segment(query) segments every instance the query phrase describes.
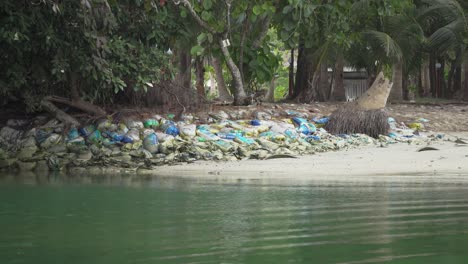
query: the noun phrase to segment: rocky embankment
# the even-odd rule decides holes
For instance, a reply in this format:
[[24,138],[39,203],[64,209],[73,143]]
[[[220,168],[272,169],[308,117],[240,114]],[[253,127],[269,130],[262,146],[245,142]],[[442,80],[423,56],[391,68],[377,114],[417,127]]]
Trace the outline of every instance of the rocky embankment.
[[389,118],[391,132],[376,139],[363,134],[345,135],[330,135],[323,127],[328,120],[326,114],[319,109],[294,105],[286,105],[281,107],[216,110],[208,114],[187,114],[174,121],[174,115],[147,114],[145,118],[130,116],[117,119],[111,117],[90,122],[82,127],[69,128],[57,120],[44,116],[38,116],[31,120],[8,120],[0,130],[0,170],[40,171],[55,170],[95,170],[104,172],[109,169],[123,171],[147,170],[163,165],[201,160],[232,161],[251,159],[293,158],[300,155],[308,155],[320,152],[333,151],[365,145],[383,146],[399,142],[418,144],[435,140],[444,140],[444,134],[423,133],[429,120],[421,118],[405,123]]

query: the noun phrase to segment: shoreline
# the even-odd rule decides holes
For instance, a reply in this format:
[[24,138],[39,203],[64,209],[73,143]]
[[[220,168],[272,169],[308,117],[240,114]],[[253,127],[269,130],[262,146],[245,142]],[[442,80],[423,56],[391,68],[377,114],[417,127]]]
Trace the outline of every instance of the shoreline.
[[446,176],[468,182],[468,145],[456,146],[456,143],[447,141],[431,142],[430,146],[440,150],[417,152],[427,144],[411,145],[403,143],[392,144],[387,147],[367,146],[303,156],[293,159],[251,160],[223,162],[200,161],[189,164],[181,164],[173,166],[163,166],[150,170],[138,170],[137,174],[189,178],[204,178],[234,180],[256,180],[260,179],[299,180],[359,180],[359,178],[400,177],[432,178]]

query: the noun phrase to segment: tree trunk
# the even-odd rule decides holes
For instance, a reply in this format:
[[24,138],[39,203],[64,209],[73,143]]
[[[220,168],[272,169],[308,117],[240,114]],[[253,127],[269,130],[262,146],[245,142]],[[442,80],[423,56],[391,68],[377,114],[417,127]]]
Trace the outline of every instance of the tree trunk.
[[[86,101],[81,101],[80,91],[80,87],[79,76],[77,72],[72,71],[70,75],[70,101],[66,98],[54,96],[48,97],[48,101],[53,102],[64,104],[75,108],[94,115],[101,116],[105,116],[106,112],[102,108],[91,103]],[[42,105],[48,109],[50,110],[54,110],[46,105]]]
[[192,59],[190,54],[186,51],[185,50],[181,50],[180,52],[179,50],[179,65],[178,70],[179,70],[176,81],[178,84],[187,89],[191,89],[191,70],[192,66],[191,59]]
[[402,84],[402,88],[403,100],[408,100],[409,96],[409,91],[408,87],[410,84],[409,76],[403,73]]
[[70,97],[72,101],[79,101],[81,97],[80,98],[79,91],[79,78],[77,73],[73,71],[70,74],[70,89],[71,87],[70,93]]
[[455,65],[455,61],[451,61],[450,69],[449,71],[447,83],[447,90],[450,94],[453,89],[455,74],[457,66]]
[[200,96],[204,98],[205,96],[204,77],[205,71],[203,63],[203,59],[204,58],[198,57],[195,63],[196,63],[195,70],[196,68],[196,84],[197,94]]
[[234,99],[233,98],[228,91],[223,75],[222,67],[220,58],[212,57],[212,64],[215,72],[215,76],[218,90],[218,99],[222,101],[231,101]]
[[453,88],[451,92],[451,97],[457,91],[461,90],[462,88],[462,67],[460,64],[456,69],[455,71],[453,83]]
[[329,89],[330,89],[328,71],[328,67],[326,63],[322,63],[320,66],[320,78],[318,90],[319,96],[319,101],[323,102],[328,101]]
[[425,97],[429,96],[431,92],[431,84],[430,75],[429,62],[425,62],[422,66],[421,72],[422,86],[422,93],[421,95]]
[[438,84],[437,81],[436,61],[435,55],[431,53],[430,55],[429,68],[429,77],[431,86],[430,91],[431,98],[432,97],[436,97],[436,92]]
[[392,84],[389,80],[385,78],[382,71],[377,77],[372,85],[364,94],[360,96],[356,103],[360,109],[365,110],[374,110],[381,109],[385,107],[390,94],[392,90]]
[[294,61],[295,63],[294,56],[294,49],[291,49],[291,54],[289,68],[289,82],[288,95],[288,99],[292,99],[294,94]]
[[441,67],[438,69],[437,70],[438,89],[436,92],[436,97],[438,98],[445,97],[446,93],[446,85],[444,73],[445,71],[445,61],[439,59]]
[[394,102],[397,101],[402,101],[403,99],[403,63],[400,61],[393,65],[393,73],[392,78],[393,86],[389,97],[390,101]]
[[238,67],[237,66],[234,62],[227,47],[228,46],[225,46],[222,39],[220,39],[219,42],[220,47],[222,52],[224,56],[228,67],[232,76],[233,81],[234,85],[234,104],[237,105],[242,105],[246,103],[246,99],[247,97],[244,88],[242,80],[242,77]]
[[333,92],[331,100],[336,101],[344,101],[346,100],[346,96],[344,84],[344,58],[342,54],[338,54],[337,61],[335,65],[335,74],[334,79],[335,79],[334,83]]
[[297,62],[297,67],[295,84],[294,88],[293,99],[297,100],[302,101],[303,98],[297,98],[303,95],[308,89],[311,80],[313,80],[313,76],[315,71],[312,59],[310,55],[313,52],[309,49],[305,49],[303,42],[299,47]]
[[276,77],[272,77],[274,78],[271,80],[269,88],[265,97],[265,101],[267,102],[274,103],[275,101],[274,95],[275,93],[276,81]]
[[465,54],[464,67],[464,83],[463,90],[464,88],[463,96],[463,100],[468,101],[468,53],[466,56]]

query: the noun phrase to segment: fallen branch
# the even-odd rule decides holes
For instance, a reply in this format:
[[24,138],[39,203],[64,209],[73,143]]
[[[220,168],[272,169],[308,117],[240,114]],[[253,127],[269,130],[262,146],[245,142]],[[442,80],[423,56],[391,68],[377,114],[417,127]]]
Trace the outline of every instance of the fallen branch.
[[105,116],[107,113],[101,108],[100,107],[88,102],[79,100],[80,101],[73,101],[66,98],[55,96],[50,96],[45,98],[45,100],[47,100],[51,102],[63,104],[83,111],[97,116]]
[[46,98],[45,98],[41,101],[41,105],[43,109],[50,113],[61,122],[71,125],[72,127],[76,127],[80,126],[80,122],[73,117],[69,115],[63,111],[59,109],[52,103]]

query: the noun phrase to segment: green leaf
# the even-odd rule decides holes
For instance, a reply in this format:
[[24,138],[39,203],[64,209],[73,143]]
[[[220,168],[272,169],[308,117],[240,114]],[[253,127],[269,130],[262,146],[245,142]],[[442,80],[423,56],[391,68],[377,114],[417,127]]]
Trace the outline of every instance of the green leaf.
[[207,33],[207,37],[210,44],[211,43],[213,42],[213,35],[211,33]]
[[203,53],[204,49],[202,46],[198,45],[197,45],[191,48],[191,54],[194,55],[201,55]]
[[186,18],[187,17],[187,13],[185,9],[181,9],[180,14],[180,15],[182,18]]
[[252,12],[253,10],[253,13],[257,16],[261,13],[262,13],[263,10],[261,6],[256,5],[255,7],[254,5]]
[[205,10],[207,10],[211,9],[212,5],[212,1],[210,0],[203,0],[202,3],[203,1],[203,6]]
[[210,20],[212,16],[211,13],[207,11],[203,11],[201,15],[201,16],[204,21],[208,21]]
[[206,40],[207,36],[205,33],[201,33],[197,38],[198,43],[202,43]]

